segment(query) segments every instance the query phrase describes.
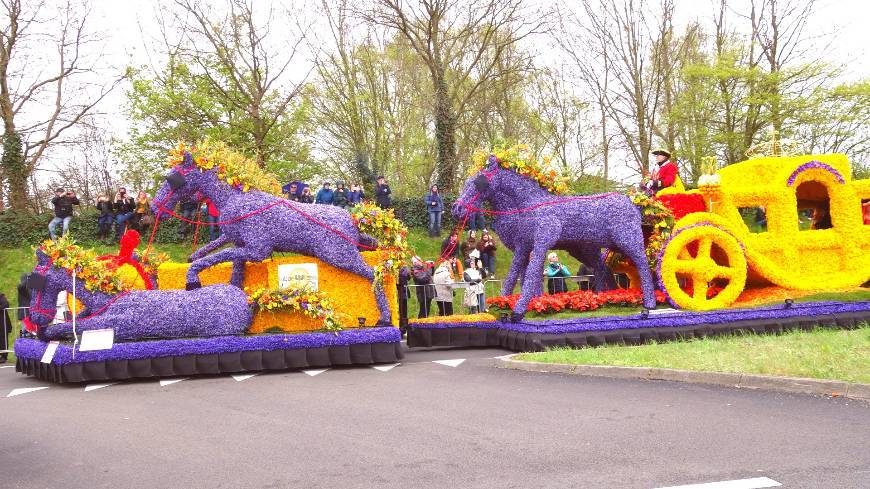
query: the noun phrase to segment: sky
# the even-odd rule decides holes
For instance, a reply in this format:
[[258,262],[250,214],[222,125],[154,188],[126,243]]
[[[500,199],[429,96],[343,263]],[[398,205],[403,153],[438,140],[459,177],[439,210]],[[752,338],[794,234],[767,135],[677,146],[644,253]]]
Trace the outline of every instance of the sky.
[[[149,53],[153,54],[151,39],[160,35],[155,12],[159,2],[144,0],[134,1],[92,0],[94,20],[106,36],[104,51],[106,64],[120,71],[129,66],[141,66],[153,61],[160,65],[160,59],[149,59]],[[831,43],[826,55],[833,63],[849,65],[847,77],[853,79],[870,77],[870,0],[819,0],[815,16],[810,25],[815,34],[830,34],[825,41]],[[315,32],[320,19],[316,12],[317,0],[289,0],[276,4],[269,0],[255,0],[255,8],[276,5],[276,10],[305,24],[312,24]],[[100,110],[105,113],[114,137],[124,138],[129,127],[124,112],[126,84],[106,98]],[[715,0],[676,0],[677,26],[696,20],[709,21],[714,11]],[[544,64],[559,64],[558,52],[548,48],[549,43],[545,36],[531,39],[528,47],[538,54],[540,62]],[[290,76],[301,78],[311,68],[310,59],[293,67],[294,71]],[[748,0],[732,0],[733,9],[736,14],[745,13]],[[528,0],[530,8],[545,8],[551,4],[551,0]]]

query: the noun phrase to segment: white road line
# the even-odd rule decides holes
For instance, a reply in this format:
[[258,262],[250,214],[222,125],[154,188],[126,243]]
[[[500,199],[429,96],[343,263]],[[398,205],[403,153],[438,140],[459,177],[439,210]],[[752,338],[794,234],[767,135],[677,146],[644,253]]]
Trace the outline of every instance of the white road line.
[[514,353],[510,353],[512,354],[501,355],[503,356],[492,357],[493,359],[502,360],[506,360],[515,355],[517,355]]
[[16,366],[14,365],[2,365],[4,366],[0,366],[0,368],[13,368]]
[[119,382],[109,382],[111,383],[107,383],[89,384],[85,386],[84,392],[88,392],[102,388],[117,384]]
[[382,372],[386,372],[399,365],[401,364],[399,363],[393,363],[395,364],[385,365],[376,365],[371,367],[375,369]]
[[778,482],[766,477],[760,477],[747,479],[722,481],[715,482],[676,486],[661,487],[656,489],[757,489],[775,487],[782,485]]
[[33,392],[50,388],[46,386],[41,387],[23,388],[18,388],[14,389],[6,396],[7,398],[16,396]]
[[443,365],[452,367],[456,367],[461,364],[466,360],[464,359],[450,359],[448,360],[439,360],[431,362]]
[[163,387],[177,383],[189,379],[187,378],[174,378],[170,379],[162,379],[159,381],[160,387]]
[[240,382],[251,378],[257,375],[258,375],[259,371],[258,373],[248,374],[233,374],[232,377],[235,381]]
[[313,377],[330,369],[309,369],[307,370],[302,370],[305,374]]

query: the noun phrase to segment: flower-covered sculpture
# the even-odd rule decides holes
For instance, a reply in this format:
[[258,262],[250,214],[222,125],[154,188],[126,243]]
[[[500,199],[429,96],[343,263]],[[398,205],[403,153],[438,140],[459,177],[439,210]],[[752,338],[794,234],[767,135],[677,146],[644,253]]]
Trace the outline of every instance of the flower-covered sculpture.
[[505,246],[513,251],[513,261],[503,286],[502,295],[511,295],[518,276],[523,276],[520,298],[513,307],[513,320],[519,320],[526,311],[531,298],[542,295],[542,273],[547,252],[551,249],[562,249],[594,270],[596,286],[600,288],[613,288],[614,284],[612,274],[602,261],[600,248],[616,248],[636,264],[640,275],[644,306],[651,309],[656,307],[652,277],[647,261],[641,225],[641,213],[628,197],[614,193],[589,196],[557,196],[545,189],[537,178],[526,177],[513,170],[502,167],[496,155],[491,155],[486,166],[468,180],[453,209],[454,216],[462,221],[470,211],[479,211],[484,202],[489,202],[494,210],[494,228]]
[[[191,290],[200,287],[199,272],[221,262],[233,262],[232,284],[241,287],[245,262],[259,262],[270,257],[274,251],[292,252],[316,257],[331,265],[374,281],[374,271],[360,256],[360,249],[376,250],[375,240],[359,231],[348,212],[337,206],[291,202],[274,195],[273,181],[254,165],[245,163],[245,158],[228,150],[222,144],[202,143],[198,149],[181,146],[173,151],[168,161],[171,169],[152,202],[153,213],[160,219],[168,216],[180,200],[193,197],[198,193],[211,201],[220,213],[221,236],[202,247],[190,256],[191,265],[187,275],[187,288]],[[380,314],[379,324],[390,324],[391,316],[388,303],[381,285],[376,285],[375,294]],[[234,245],[211,254],[226,244]],[[257,188],[261,184],[267,188]]]
[[[59,255],[56,262],[40,249],[36,249],[37,264],[27,282],[32,290],[29,317],[25,322],[26,327],[44,340],[71,339],[74,335],[72,322],[50,324],[55,317],[58,294],[62,291],[72,292],[75,287],[76,297],[86,306],[86,311],[78,315],[75,327],[78,333],[88,330],[113,328],[116,340],[137,340],[149,338],[201,337],[244,333],[253,319],[245,293],[235,286],[223,284],[213,285],[194,291],[139,290],[121,291],[116,288],[117,281],[90,281],[90,277],[110,277],[104,262],[79,260],[74,264],[68,253]],[[76,279],[72,278],[72,270],[76,271]],[[114,287],[107,287],[105,283],[113,283]],[[114,290],[110,294],[104,290]]]

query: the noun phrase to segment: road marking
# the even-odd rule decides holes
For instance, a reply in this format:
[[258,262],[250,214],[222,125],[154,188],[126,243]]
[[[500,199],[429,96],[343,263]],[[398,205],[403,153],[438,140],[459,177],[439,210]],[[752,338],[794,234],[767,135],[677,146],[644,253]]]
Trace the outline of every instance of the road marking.
[[111,382],[109,383],[87,384],[83,392],[87,392],[95,390],[113,385],[117,384],[119,382]]
[[303,373],[313,377],[330,369],[310,369],[308,370],[302,370]]
[[511,353],[511,354],[502,355],[502,356],[493,357],[493,359],[502,360],[506,360],[515,355],[515,353]]
[[0,366],[0,368],[13,368],[16,366],[14,365],[3,365],[5,366]]
[[187,378],[175,378],[171,379],[161,379],[159,382],[160,386],[163,387],[183,381],[189,379]]
[[724,481],[687,485],[662,487],[656,489],[758,489],[782,486],[779,482],[766,477]]
[[16,396],[33,392],[45,389],[48,389],[47,385],[42,387],[22,388],[18,388],[14,389],[6,396],[7,398]]
[[392,369],[400,364],[401,363],[393,363],[395,364],[387,365],[378,365],[371,367],[377,370],[382,372],[386,372]]
[[466,360],[464,359],[451,359],[449,360],[443,360],[433,361],[433,363],[435,363],[443,365],[452,367],[456,367],[461,364]]
[[254,373],[252,374],[233,374],[232,377],[235,381],[240,382],[251,378],[257,375],[258,375],[258,373]]

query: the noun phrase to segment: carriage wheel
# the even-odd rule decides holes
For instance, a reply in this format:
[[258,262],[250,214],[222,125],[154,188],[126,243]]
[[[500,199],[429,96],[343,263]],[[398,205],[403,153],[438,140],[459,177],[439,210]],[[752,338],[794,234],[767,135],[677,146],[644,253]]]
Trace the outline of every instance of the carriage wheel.
[[733,303],[744,289],[747,275],[747,263],[744,250],[739,242],[733,235],[721,228],[711,224],[700,224],[681,229],[671,237],[664,247],[659,260],[658,272],[664,289],[673,305],[681,308],[693,310],[708,310],[726,307]]

